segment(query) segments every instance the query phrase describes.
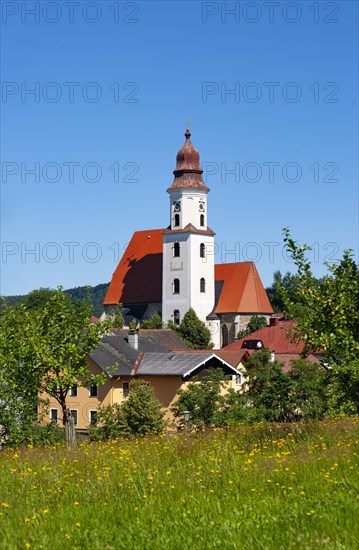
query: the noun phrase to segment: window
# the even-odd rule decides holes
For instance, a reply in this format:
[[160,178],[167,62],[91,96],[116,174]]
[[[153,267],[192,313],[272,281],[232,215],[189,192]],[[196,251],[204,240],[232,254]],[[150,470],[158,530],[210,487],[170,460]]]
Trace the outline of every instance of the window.
[[201,293],[205,293],[205,287],[206,285],[205,280],[206,279],[202,278],[200,280],[200,291]]
[[77,397],[77,385],[75,385],[70,388],[70,396],[73,397]]
[[203,226],[205,225],[204,220],[204,214],[201,214],[200,217],[200,226],[204,227]]
[[200,245],[200,256],[201,258],[205,258],[205,245],[206,244],[202,243]]
[[89,396],[92,397],[97,397],[98,395],[98,389],[97,385],[91,385],[89,388]]
[[129,382],[123,382],[122,385],[122,391],[123,397],[127,397],[129,394],[130,390],[130,386]]
[[241,386],[242,384],[242,376],[241,374],[237,374],[236,376],[235,374],[235,385],[237,386]]
[[74,424],[76,427],[78,420],[78,411],[75,409],[70,409],[70,415],[74,420]]
[[180,218],[179,214],[175,214],[174,219],[174,226],[177,227],[180,225]]
[[174,243],[173,252],[173,256],[176,257],[180,257],[180,244],[177,242]]
[[55,383],[53,383],[51,389],[52,393],[54,394],[58,393],[58,385]]
[[179,294],[180,292],[180,280],[176,278],[173,282],[173,294]]
[[90,425],[92,426],[96,426],[97,424],[97,411],[95,410],[91,410],[89,411],[89,415]]
[[174,319],[174,323],[177,325],[181,324],[180,323],[180,314],[179,310],[174,310],[174,314],[173,315]]
[[57,423],[58,421],[58,410],[56,409],[50,409],[50,418],[51,422]]

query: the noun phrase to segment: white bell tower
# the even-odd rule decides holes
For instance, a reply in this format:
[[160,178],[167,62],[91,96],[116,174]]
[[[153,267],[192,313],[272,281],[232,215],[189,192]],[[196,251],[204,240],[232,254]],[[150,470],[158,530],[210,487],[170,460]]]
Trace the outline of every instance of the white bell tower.
[[198,151],[193,146],[190,140],[191,134],[187,128],[185,135],[187,141],[177,154],[177,164],[174,173],[174,180],[171,186],[167,191],[170,197],[170,224],[163,234],[163,279],[162,302],[162,318],[165,323],[172,320],[175,324],[179,324],[190,307],[194,309],[201,320],[205,322],[207,317],[213,310],[215,297],[214,280],[214,232],[207,226],[207,194],[210,190],[203,181]]

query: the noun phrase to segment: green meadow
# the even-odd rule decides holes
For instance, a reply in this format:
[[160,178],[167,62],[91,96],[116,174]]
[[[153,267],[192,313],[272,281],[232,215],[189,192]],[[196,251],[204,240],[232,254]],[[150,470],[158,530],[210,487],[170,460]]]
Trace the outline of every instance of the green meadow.
[[164,549],[168,550],[219,549],[357,549],[359,545],[358,419],[346,418],[311,424],[278,424],[262,423],[199,433],[156,436],[100,443],[82,442],[77,451],[68,451],[61,446],[12,448],[0,451],[0,546],[1,550],[26,549],[66,550],[71,549]]

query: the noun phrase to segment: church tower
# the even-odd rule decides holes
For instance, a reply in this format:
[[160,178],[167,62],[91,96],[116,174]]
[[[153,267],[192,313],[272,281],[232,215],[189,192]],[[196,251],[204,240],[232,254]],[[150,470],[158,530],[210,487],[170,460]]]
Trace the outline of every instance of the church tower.
[[174,172],[174,181],[167,191],[170,198],[170,225],[163,233],[162,317],[164,322],[172,320],[175,324],[179,324],[190,307],[194,309],[201,320],[205,322],[207,317],[213,310],[215,297],[214,278],[214,232],[207,226],[207,194],[210,190],[203,181],[198,151],[193,146],[190,140],[191,134],[188,128],[185,133],[186,142],[177,154],[177,164]]

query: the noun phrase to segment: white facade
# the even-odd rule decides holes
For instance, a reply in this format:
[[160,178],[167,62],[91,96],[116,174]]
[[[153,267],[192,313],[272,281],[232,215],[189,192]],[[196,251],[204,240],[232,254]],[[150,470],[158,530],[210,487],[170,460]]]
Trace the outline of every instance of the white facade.
[[[171,231],[165,232],[163,236],[163,281],[162,318],[165,323],[169,320],[180,323],[185,313],[192,307],[200,319],[205,322],[207,316],[211,313],[214,306],[214,235],[199,232],[207,230],[207,209],[206,192],[198,189],[169,189],[170,201]],[[190,230],[185,229],[190,223],[195,229]]]

